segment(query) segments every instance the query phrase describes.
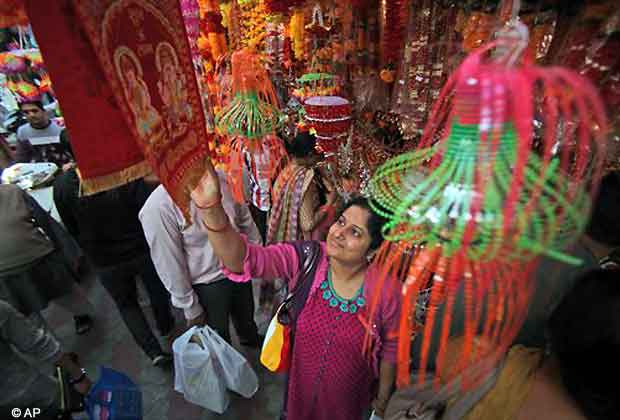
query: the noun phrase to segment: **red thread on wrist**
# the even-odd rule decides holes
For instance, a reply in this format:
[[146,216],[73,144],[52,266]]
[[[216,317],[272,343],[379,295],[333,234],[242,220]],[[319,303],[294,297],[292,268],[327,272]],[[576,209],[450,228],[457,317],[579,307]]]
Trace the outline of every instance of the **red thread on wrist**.
[[196,201],[193,200],[195,207],[201,210],[204,210],[212,208],[218,205],[219,204],[221,204],[221,194],[217,197],[219,198],[212,203],[211,203],[204,206],[199,205]]

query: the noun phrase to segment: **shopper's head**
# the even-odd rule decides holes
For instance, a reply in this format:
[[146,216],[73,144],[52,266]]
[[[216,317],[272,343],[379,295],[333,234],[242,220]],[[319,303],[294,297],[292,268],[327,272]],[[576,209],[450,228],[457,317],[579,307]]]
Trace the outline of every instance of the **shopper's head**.
[[328,233],[327,240],[327,252],[330,257],[335,258],[343,262],[351,264],[357,264],[366,261],[383,242],[383,237],[381,233],[382,226],[385,224],[385,219],[375,213],[370,206],[368,200],[362,197],[358,197],[348,202],[337,220],[331,227]]
[[620,273],[616,271],[598,269],[586,273],[579,278],[575,286],[566,296],[550,317],[549,328],[552,352],[559,361],[561,377],[568,392],[582,410],[588,419],[615,419],[620,411],[620,388],[617,383],[620,373]]
[[21,111],[32,127],[41,129],[47,127],[50,121],[47,113],[45,110],[41,101],[27,101],[19,103],[19,107]]
[[287,146],[287,151],[291,157],[297,161],[309,161],[316,160],[317,154],[315,150],[316,142],[316,136],[307,131],[299,132],[291,142]]
[[611,248],[620,246],[620,171],[615,171],[607,174],[602,180],[597,199],[594,204],[591,216],[591,219],[586,231],[587,235],[592,239],[601,244]]

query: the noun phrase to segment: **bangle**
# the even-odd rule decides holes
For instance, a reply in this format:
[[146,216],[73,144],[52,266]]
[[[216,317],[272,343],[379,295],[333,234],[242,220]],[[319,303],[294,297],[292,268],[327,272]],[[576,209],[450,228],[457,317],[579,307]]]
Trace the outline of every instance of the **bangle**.
[[206,229],[211,232],[215,233],[219,233],[225,231],[228,227],[230,224],[228,220],[222,227],[217,228],[213,228],[209,226],[203,221],[203,223]]
[[193,201],[196,208],[200,209],[201,210],[206,210],[214,207],[221,203],[221,193],[216,201],[215,199],[214,202],[206,205],[205,206],[201,206],[195,201]]
[[84,368],[81,368],[80,371],[81,371],[81,375],[76,379],[70,379],[69,382],[70,385],[75,385],[83,381],[86,377],[86,372]]

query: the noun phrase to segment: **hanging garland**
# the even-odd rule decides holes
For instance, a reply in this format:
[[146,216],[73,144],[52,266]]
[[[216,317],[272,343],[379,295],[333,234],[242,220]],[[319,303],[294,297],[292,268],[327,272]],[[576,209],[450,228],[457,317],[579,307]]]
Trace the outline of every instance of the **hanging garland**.
[[304,60],[304,46],[305,42],[304,37],[305,30],[304,19],[304,10],[300,8],[294,11],[290,19],[289,28],[290,40],[291,38],[294,58],[298,60]]
[[228,49],[226,40],[225,29],[222,23],[223,19],[217,0],[203,0],[201,3],[202,18],[201,25],[201,30],[209,44],[211,56],[214,60],[218,60],[222,56],[227,53],[227,49]]
[[302,6],[305,2],[305,0],[264,0],[265,10],[270,14],[286,14],[293,8],[297,8]]
[[382,6],[385,7],[383,37],[381,45],[383,51],[382,58],[384,70],[381,76],[382,80],[387,83],[392,83],[394,80],[395,66],[397,65],[400,58],[403,41],[405,35],[406,15],[405,7],[407,2],[403,0],[392,0],[387,2]]

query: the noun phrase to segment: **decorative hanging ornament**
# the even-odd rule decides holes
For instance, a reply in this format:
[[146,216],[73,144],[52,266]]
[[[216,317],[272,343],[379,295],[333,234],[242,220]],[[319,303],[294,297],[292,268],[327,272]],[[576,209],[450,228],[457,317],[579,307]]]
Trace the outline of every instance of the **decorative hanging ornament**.
[[273,14],[286,14],[292,8],[301,7],[306,0],[264,0],[265,7],[268,13]]
[[201,22],[201,30],[208,41],[210,48],[211,55],[215,61],[228,52],[225,31],[223,24],[223,18],[217,0],[205,0],[202,6],[204,11],[203,18]]
[[307,124],[316,130],[317,145],[321,152],[335,152],[342,141],[347,135],[351,126],[351,115],[352,111],[351,106],[348,100],[344,98],[336,96],[315,96],[307,99],[304,103],[305,114],[304,118]]
[[23,72],[27,70],[26,60],[21,56],[15,54],[11,52],[0,52],[0,72],[9,75],[18,74]]
[[[469,366],[476,366],[477,372],[487,371],[512,341],[526,313],[531,285],[529,275],[539,254],[571,263],[578,262],[561,251],[580,236],[587,223],[592,197],[596,192],[602,169],[607,129],[605,111],[597,92],[587,80],[568,70],[556,67],[540,68],[521,56],[527,45],[527,29],[521,24],[514,25],[521,38],[506,35],[471,54],[448,80],[433,108],[418,149],[394,158],[379,168],[369,183],[368,190],[373,199],[373,209],[390,220],[382,229],[387,240],[377,259],[383,268],[382,278],[405,278],[399,349],[398,382],[401,386],[409,382],[410,334],[416,331],[411,317],[421,298],[421,290],[430,282],[432,291],[427,302],[428,314],[424,327],[420,367],[424,373],[433,327],[429,321],[441,303],[445,305],[441,343],[436,361],[439,369],[444,357],[456,292],[465,289],[465,337],[454,375]],[[484,360],[490,361],[486,366],[477,365]],[[493,60],[487,54],[494,48]],[[495,315],[481,317],[481,312]]]
[[41,54],[39,50],[31,50],[24,53],[24,57],[30,62],[30,66],[33,70],[38,72],[46,70],[45,68]]
[[317,3],[313,8],[312,17],[312,22],[304,27],[308,32],[312,35],[318,38],[325,38],[329,35],[331,31],[331,27],[325,25],[324,21],[323,14],[320,4]]
[[216,116],[216,125],[220,133],[235,137],[240,136],[250,139],[261,138],[274,132],[279,118],[278,103],[274,89],[259,55],[249,49],[243,49],[232,54],[232,91],[233,99]]
[[41,99],[41,93],[38,88],[34,85],[28,82],[22,80],[15,82],[10,81],[6,84],[9,90],[19,97],[18,101],[35,101]]

